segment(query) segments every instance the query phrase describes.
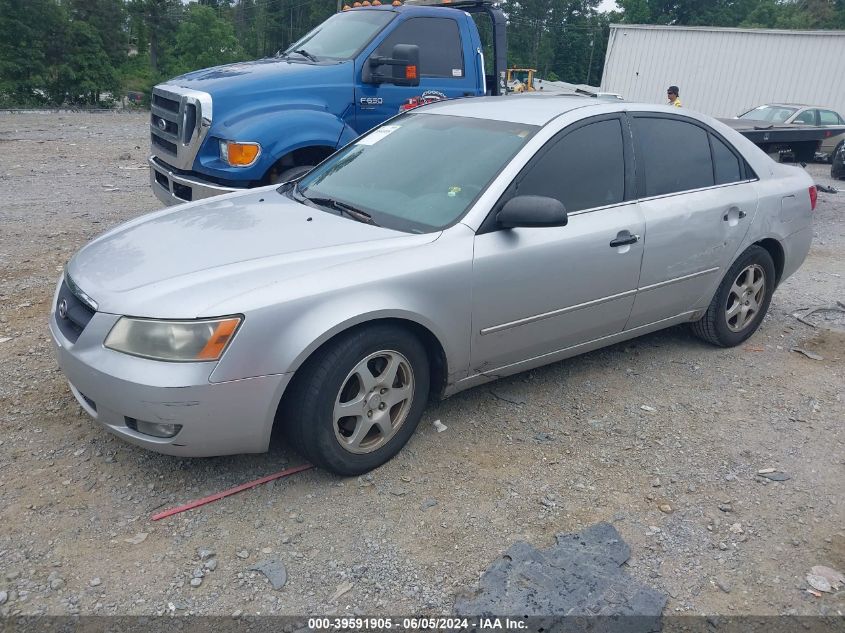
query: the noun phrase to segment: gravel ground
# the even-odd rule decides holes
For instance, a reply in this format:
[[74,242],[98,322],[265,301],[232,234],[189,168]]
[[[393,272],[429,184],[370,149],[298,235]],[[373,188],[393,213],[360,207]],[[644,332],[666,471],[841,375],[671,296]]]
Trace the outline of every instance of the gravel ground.
[[[428,408],[416,436],[394,461],[362,478],[343,479],[312,470],[153,524],[151,513],[301,463],[299,456],[281,447],[270,454],[206,459],[184,459],[157,455],[124,443],[97,427],[76,404],[53,360],[46,324],[54,284],[65,261],[86,241],[114,225],[159,207],[148,188],[145,114],[0,114],[0,557],[0,614],[395,614],[451,612],[455,600],[501,552],[520,539],[545,549],[559,532],[575,532],[598,521],[611,521],[633,549],[628,571],[639,580],[670,595],[665,614],[833,614],[845,612],[845,591],[813,597],[804,578],[814,564],[845,570],[845,434],[845,317],[818,312],[814,330],[791,316],[797,309],[845,301],[845,194],[819,194],[814,247],[803,268],[779,288],[762,329],[742,347],[715,350],[675,328],[471,390]],[[284,561],[289,579],[281,591],[247,568],[269,557]],[[776,483],[755,474],[766,467],[789,473],[790,480]],[[832,184],[826,164],[807,167],[820,183]],[[821,361],[790,351],[794,346],[819,353]],[[438,418],[449,428],[439,434],[431,423]]]

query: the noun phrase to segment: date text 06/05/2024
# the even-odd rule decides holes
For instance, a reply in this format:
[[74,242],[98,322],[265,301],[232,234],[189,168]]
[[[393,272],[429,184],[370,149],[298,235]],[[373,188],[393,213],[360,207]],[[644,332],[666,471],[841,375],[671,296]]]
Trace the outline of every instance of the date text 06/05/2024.
[[452,617],[404,617],[400,618],[380,617],[342,617],[336,618],[322,617],[308,618],[308,628],[315,631],[321,630],[338,631],[350,630],[361,631],[407,630],[411,631],[428,630],[461,631],[485,630],[516,631],[525,629],[528,625],[524,620],[517,618],[484,617],[474,618]]

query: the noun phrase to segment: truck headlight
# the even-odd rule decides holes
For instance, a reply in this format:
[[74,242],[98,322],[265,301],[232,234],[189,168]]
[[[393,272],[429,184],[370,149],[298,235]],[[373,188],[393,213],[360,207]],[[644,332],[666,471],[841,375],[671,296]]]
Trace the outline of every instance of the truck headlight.
[[220,357],[232,339],[243,317],[228,317],[216,319],[173,321],[121,317],[108,334],[104,344],[107,348],[128,354],[156,360],[181,362],[214,361]]
[[222,160],[232,166],[241,167],[248,167],[255,163],[261,152],[261,148],[258,143],[248,142],[240,142],[220,140],[220,156]]

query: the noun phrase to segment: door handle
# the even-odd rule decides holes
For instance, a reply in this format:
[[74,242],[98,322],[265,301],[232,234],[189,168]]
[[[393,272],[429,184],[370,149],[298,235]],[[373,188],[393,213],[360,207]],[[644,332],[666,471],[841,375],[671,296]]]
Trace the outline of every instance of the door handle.
[[625,232],[620,234],[610,242],[610,247],[616,247],[634,244],[640,240],[640,235],[632,234]]

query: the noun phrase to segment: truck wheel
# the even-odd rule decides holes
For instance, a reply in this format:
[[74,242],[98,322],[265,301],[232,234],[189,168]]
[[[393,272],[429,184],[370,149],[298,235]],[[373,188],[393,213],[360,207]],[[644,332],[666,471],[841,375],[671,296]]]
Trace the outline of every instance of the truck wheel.
[[273,178],[271,184],[281,184],[295,179],[313,169],[314,165],[308,165],[306,166],[298,166],[286,169]]
[[775,268],[771,256],[764,248],[755,245],[748,248],[735,262],[724,277],[707,310],[701,319],[691,325],[693,333],[700,338],[714,345],[725,347],[730,347],[738,345],[750,337],[758,328],[768,309],[775,286]]
[[420,341],[403,328],[395,325],[376,325],[353,330],[319,351],[296,373],[284,411],[284,433],[293,446],[315,465],[340,475],[350,476],[364,473],[390,460],[410,438],[419,422],[428,398],[430,378],[427,353]]

